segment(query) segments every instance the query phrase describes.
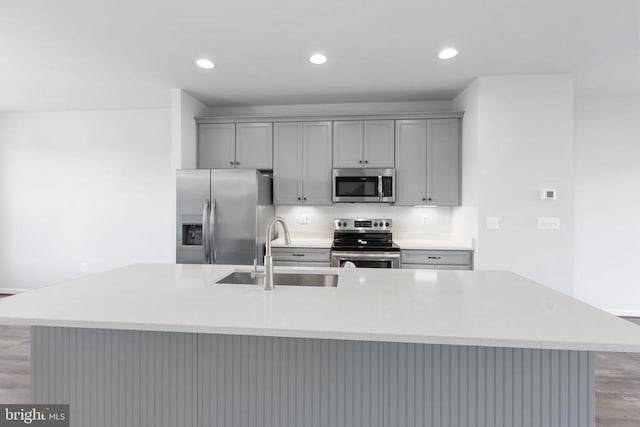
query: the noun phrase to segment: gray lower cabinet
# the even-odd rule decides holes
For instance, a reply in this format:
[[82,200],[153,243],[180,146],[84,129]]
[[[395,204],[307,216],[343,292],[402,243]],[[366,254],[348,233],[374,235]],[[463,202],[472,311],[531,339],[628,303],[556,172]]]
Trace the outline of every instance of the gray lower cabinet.
[[268,170],[273,168],[273,123],[215,123],[213,124],[198,124],[197,168],[231,168],[264,169]]
[[460,151],[459,119],[430,119],[426,120],[396,120],[396,142],[395,146],[396,168],[396,205],[415,205],[460,206],[460,176],[461,172]]
[[330,248],[310,248],[288,247],[277,247],[272,249],[273,264],[277,266],[299,266],[322,267],[330,267]]
[[335,121],[333,132],[333,168],[394,168],[394,120],[374,120],[356,121]]
[[412,249],[401,249],[401,268],[451,270],[473,270],[473,252],[460,250],[434,250]]
[[274,205],[332,205],[332,122],[325,122],[283,122],[274,124],[274,154],[273,169]]

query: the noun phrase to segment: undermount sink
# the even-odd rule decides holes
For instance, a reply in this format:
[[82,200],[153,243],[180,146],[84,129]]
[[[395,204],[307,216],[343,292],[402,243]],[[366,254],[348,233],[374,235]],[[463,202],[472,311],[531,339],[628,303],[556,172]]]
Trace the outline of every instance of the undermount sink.
[[[328,287],[337,287],[338,274],[316,273],[273,273],[274,282],[274,286],[305,286]],[[234,284],[257,285],[263,286],[264,278],[257,277],[252,279],[250,272],[233,272],[224,277],[216,282],[216,284]]]

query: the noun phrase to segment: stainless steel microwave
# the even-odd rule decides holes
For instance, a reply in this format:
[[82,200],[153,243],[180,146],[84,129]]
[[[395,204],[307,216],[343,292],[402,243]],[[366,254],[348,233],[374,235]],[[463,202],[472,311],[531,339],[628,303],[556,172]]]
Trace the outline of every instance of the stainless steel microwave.
[[333,201],[337,203],[364,203],[368,202],[383,203],[388,203],[395,202],[395,169],[382,169],[350,168],[348,169],[333,169]]

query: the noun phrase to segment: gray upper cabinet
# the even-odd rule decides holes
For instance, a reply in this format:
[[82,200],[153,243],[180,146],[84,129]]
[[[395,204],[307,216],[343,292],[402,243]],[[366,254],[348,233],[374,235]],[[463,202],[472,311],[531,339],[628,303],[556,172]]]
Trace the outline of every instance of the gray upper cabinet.
[[431,119],[427,120],[396,120],[396,205],[417,205],[458,206],[460,202],[460,158],[459,119]]
[[332,122],[327,121],[323,122],[307,122],[303,124],[303,160],[302,164],[303,178],[303,204],[314,205],[332,205]]
[[426,161],[427,149],[426,144],[427,128],[425,120],[396,120],[396,139],[395,148],[396,170],[396,205],[418,205],[426,203]]
[[274,123],[274,148],[273,191],[274,205],[297,205],[302,203],[302,136],[303,134],[302,123],[294,122],[296,123]]
[[198,149],[197,168],[236,168],[259,169],[273,169],[273,123],[216,123],[214,124],[198,124]]
[[334,121],[333,140],[333,168],[356,168],[361,167],[394,168],[394,120],[368,120],[366,121]]
[[212,168],[235,168],[235,123],[220,123],[218,124],[202,124],[198,125],[197,161],[197,167],[205,169]]
[[363,167],[363,121],[335,121],[333,124],[333,167],[338,168],[342,168]]
[[332,205],[332,188],[331,184],[332,170],[332,122],[283,122],[274,124],[274,205]]
[[365,167],[386,168],[393,168],[395,164],[394,153],[394,143],[395,137],[393,120],[371,120],[369,121],[364,121],[364,159]]
[[257,169],[272,169],[273,165],[273,123],[236,123],[236,167],[240,168]]
[[427,121],[427,204],[441,206],[460,206],[460,144],[459,131],[460,123],[458,119],[433,119]]

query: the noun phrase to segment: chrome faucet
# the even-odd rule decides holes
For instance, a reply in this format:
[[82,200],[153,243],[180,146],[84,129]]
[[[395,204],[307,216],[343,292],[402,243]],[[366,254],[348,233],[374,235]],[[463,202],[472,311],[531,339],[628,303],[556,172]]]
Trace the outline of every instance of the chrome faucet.
[[257,262],[254,258],[254,268],[251,274],[252,278],[260,277],[264,278],[263,290],[272,290],[274,286],[273,283],[273,267],[271,243],[271,238],[275,224],[279,222],[281,224],[285,234],[285,244],[290,246],[291,242],[288,226],[284,218],[278,216],[273,218],[269,223],[266,230],[266,250],[264,258],[264,270],[260,273],[257,268]]

